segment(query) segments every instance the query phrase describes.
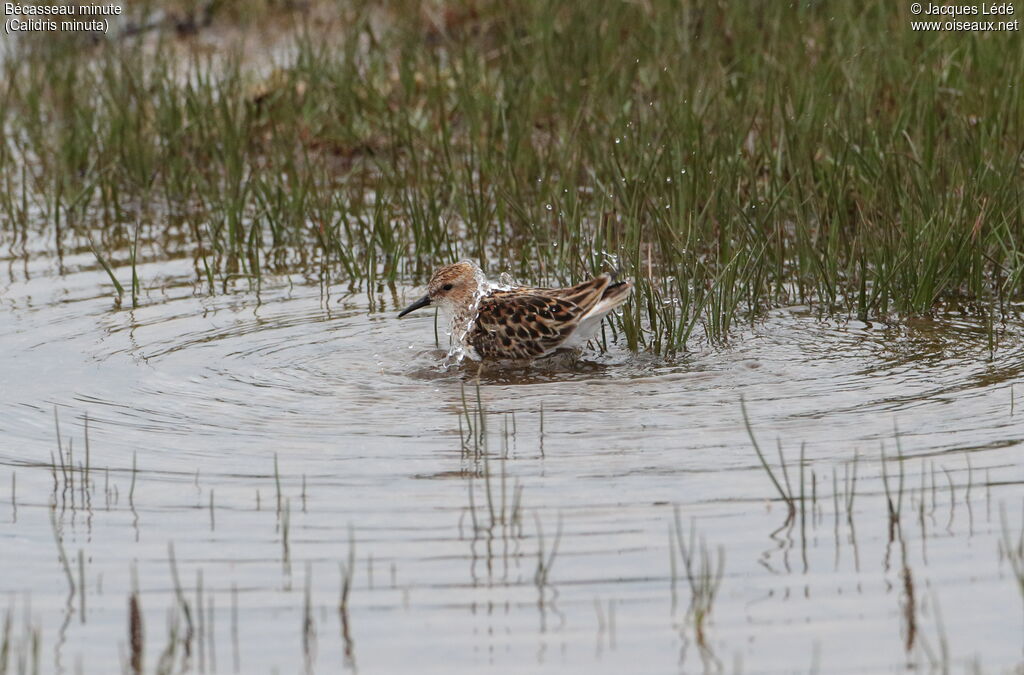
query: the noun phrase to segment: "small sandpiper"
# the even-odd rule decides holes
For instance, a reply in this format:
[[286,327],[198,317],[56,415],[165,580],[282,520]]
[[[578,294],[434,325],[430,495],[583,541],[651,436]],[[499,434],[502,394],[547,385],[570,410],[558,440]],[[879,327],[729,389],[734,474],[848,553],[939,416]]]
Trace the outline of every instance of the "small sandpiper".
[[596,334],[604,317],[627,300],[633,285],[631,281],[616,281],[612,275],[605,274],[568,288],[508,287],[489,283],[478,265],[471,261],[462,261],[436,269],[430,280],[427,294],[399,313],[399,318],[417,309],[433,304],[451,318],[451,337],[473,358],[488,360],[530,360],[545,357],[559,351],[582,347]]

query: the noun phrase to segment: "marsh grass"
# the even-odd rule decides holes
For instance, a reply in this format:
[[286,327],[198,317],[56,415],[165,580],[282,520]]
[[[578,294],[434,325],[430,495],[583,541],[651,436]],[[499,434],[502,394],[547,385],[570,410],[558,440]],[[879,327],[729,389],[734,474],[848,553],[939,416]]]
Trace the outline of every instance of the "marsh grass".
[[132,675],[142,675],[144,660],[144,626],[139,595],[136,589],[129,597],[129,616],[128,639],[130,651],[129,665]]
[[1005,507],[1001,506],[1000,511],[1001,540],[999,546],[1001,555],[1008,561],[1013,577],[1022,600],[1024,600],[1024,524],[1022,524],[1019,533],[1014,534],[1007,520]]
[[0,673],[15,675],[24,675],[41,672],[41,652],[42,642],[41,629],[30,622],[27,615],[20,635],[15,634],[13,626],[13,612],[9,608],[4,612],[3,629],[0,638]]
[[[705,660],[715,661],[707,636],[707,626],[723,579],[725,556],[724,547],[720,546],[713,550],[707,544],[703,536],[698,539],[695,523],[691,522],[689,533],[684,537],[678,506],[674,511],[674,539],[670,528],[670,547],[676,545],[690,592],[690,599],[683,626],[692,626],[694,640],[700,649]],[[677,568],[674,549],[669,551],[672,561],[673,585]]]
[[[795,518],[797,499],[794,495],[789,480],[785,460],[780,441],[778,450],[779,456],[779,462],[784,483],[779,480],[771,466],[768,462],[759,444],[749,419],[745,400],[741,395],[740,406],[745,428],[761,465],[782,501],[787,505],[787,525]],[[803,463],[801,460],[801,492],[803,488],[802,471]],[[801,508],[803,503],[803,494],[800,498]]]
[[[146,262],[169,257],[191,258],[197,285],[210,294],[247,286],[258,292],[263,276],[297,271],[374,294],[395,283],[419,283],[434,266],[463,256],[536,284],[566,284],[613,266],[635,278],[638,289],[611,329],[631,350],[682,351],[694,335],[715,342],[771,305],[795,303],[866,320],[930,312],[946,304],[986,315],[991,334],[1024,288],[1024,221],[1019,176],[1024,126],[1024,52],[1013,47],[1014,33],[914,33],[905,8],[877,0],[863,4],[562,3],[453,1],[426,8],[404,2],[348,3],[324,16],[320,2],[290,12],[273,2],[258,6],[244,19],[220,4],[200,21],[112,35],[92,45],[70,36],[17,40],[1,63],[0,219],[15,238],[42,232],[60,255],[92,251],[119,302],[147,303]],[[271,53],[217,36],[238,22],[273,24],[287,39]],[[200,51],[196,31],[218,47]]]
[[[979,466],[969,453],[915,455],[913,440],[894,427],[894,452],[868,453],[832,470],[832,499],[822,496],[821,505],[834,511],[835,571],[839,570],[839,549],[849,550],[856,575],[883,582],[899,610],[899,630],[906,663],[943,672],[960,659],[962,639],[947,634],[937,602],[949,593],[929,563],[928,540],[939,540],[940,557],[951,537],[989,536],[993,583],[1024,592],[1024,528],[1003,503],[992,509],[990,467]],[[451,452],[480,469],[469,473],[469,507],[465,517],[474,523],[468,556],[474,593],[521,588],[540,614],[541,632],[562,630],[567,609],[587,601],[585,594],[559,595],[579,584],[574,565],[555,562],[573,563],[588,529],[577,513],[569,512],[565,540],[561,513],[531,506],[536,533],[524,531],[523,485],[507,476],[508,458],[497,451],[509,442],[510,425],[497,424],[492,411],[480,457]],[[218,604],[226,608],[221,620],[230,620],[232,662],[241,673],[238,588],[233,577],[201,568],[194,558],[179,570],[174,543],[168,543],[167,557],[142,562],[147,570],[158,564],[165,569],[165,580],[140,591],[136,563],[129,566],[126,612],[118,630],[123,672],[216,672],[218,660],[215,621]],[[53,587],[67,597],[63,620],[95,619],[103,610],[103,585],[96,577],[95,545],[76,540],[76,511],[89,510],[98,481],[86,477],[94,458],[74,461],[74,441],[80,436],[55,416],[59,449],[51,461],[24,465],[28,485],[46,485],[51,475],[59,482],[48,500],[26,500],[21,507],[51,519],[53,574],[66,577]],[[664,583],[665,599],[671,594],[670,626],[680,639],[680,659],[693,647],[707,670],[720,670],[731,635],[727,622],[716,628],[716,616],[736,599],[722,595],[726,549],[709,544],[678,506],[667,524],[670,577],[656,577],[644,583]],[[306,670],[312,670],[324,653],[318,647],[340,639],[346,667],[355,670],[354,631],[374,609],[374,552],[356,557],[355,530],[349,525],[347,550],[338,561],[341,588],[334,607],[340,624],[330,633],[325,603],[315,601],[313,571],[319,559],[281,551],[306,569],[305,584],[286,596],[291,616],[301,619],[301,647]],[[830,567],[825,557],[805,555],[825,543],[829,533],[818,528],[829,519],[816,513],[818,488],[814,468],[802,443],[799,456],[789,451],[770,465],[780,489],[800,506],[798,532],[790,514],[783,528],[760,534],[771,543],[757,561],[790,585],[800,572],[789,563],[799,538],[804,574],[828,574]],[[63,630],[43,633],[27,610],[21,635],[15,634],[13,601],[0,622],[0,672],[26,673],[39,671],[40,654],[60,653]],[[282,547],[289,546],[291,501],[304,482],[278,468],[259,477],[282,485],[282,512],[264,517],[278,522]],[[198,531],[208,518],[203,502],[191,493],[200,486],[200,473],[176,472],[180,507]],[[598,644],[614,648],[616,601],[608,600],[607,614],[598,603]],[[977,531],[972,523],[972,502],[984,498],[993,513]],[[453,409],[457,419],[476,419],[487,413],[472,392],[466,397],[472,409]],[[156,621],[142,610],[169,601],[166,626],[162,637]],[[366,561],[366,582],[358,587],[363,603],[351,603],[357,561]],[[135,471],[125,464],[113,472],[126,491]],[[486,555],[487,577],[476,577],[476,563]],[[104,531],[103,521],[119,515],[99,512],[96,533]],[[149,483],[155,475],[143,465],[134,469]],[[391,565],[391,585],[377,590],[397,590],[395,563]],[[841,512],[849,522],[849,533],[839,532]],[[663,566],[664,547],[650,547]],[[285,591],[291,591],[290,571],[284,571]],[[463,519],[460,514],[457,538],[463,542]],[[537,453],[513,454],[513,463]],[[741,566],[748,549],[737,546]],[[152,509],[151,498],[140,501],[139,507]],[[859,544],[853,522],[864,533]],[[978,478],[984,474],[984,497]]]

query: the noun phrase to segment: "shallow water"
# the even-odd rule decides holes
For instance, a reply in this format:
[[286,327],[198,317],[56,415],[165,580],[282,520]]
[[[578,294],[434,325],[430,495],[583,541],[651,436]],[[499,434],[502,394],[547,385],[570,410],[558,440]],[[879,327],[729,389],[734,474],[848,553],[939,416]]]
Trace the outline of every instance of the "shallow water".
[[[69,253],[60,266],[42,243],[6,247],[0,286],[0,611],[11,611],[11,658],[30,662],[29,635],[38,629],[41,672],[117,672],[128,664],[128,600],[136,574],[144,620],[145,662],[152,671],[168,644],[172,618],[185,636],[184,602],[193,623],[188,668],[208,672],[459,672],[544,670],[554,672],[885,672],[979,665],[986,672],[1010,671],[1024,663],[1024,599],[1001,548],[1003,511],[1011,538],[1021,531],[1022,439],[1024,346],[1017,326],[1004,326],[998,349],[990,355],[987,332],[969,317],[920,320],[897,326],[819,320],[803,307],[780,309],[721,348],[699,350],[672,362],[614,347],[607,354],[589,353],[571,369],[443,369],[430,313],[394,318],[418,288],[351,294],[296,278],[265,279],[259,294],[246,286],[212,298],[195,285],[191,259],[153,261],[138,270],[148,289],[138,309],[113,309],[108,281],[88,252]],[[699,631],[691,612],[691,587],[676,543],[676,526],[686,542],[694,527],[712,570],[723,556],[721,586]],[[777,473],[780,439],[792,491],[805,505],[791,522],[754,450],[744,424],[741,397],[760,444]],[[883,449],[900,527],[890,528],[880,462]],[[355,543],[347,611],[339,612],[343,571]],[[486,448],[466,429],[480,423],[477,395],[484,409]],[[74,594],[60,559],[54,526],[66,552]],[[168,545],[174,547],[180,590],[173,578]],[[89,477],[84,483],[87,415]]]

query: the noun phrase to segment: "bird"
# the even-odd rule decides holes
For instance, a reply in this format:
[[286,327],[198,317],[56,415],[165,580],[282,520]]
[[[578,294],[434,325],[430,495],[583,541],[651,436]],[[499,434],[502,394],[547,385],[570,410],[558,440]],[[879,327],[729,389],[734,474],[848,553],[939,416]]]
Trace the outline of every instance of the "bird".
[[627,300],[633,287],[632,280],[618,280],[615,274],[604,274],[565,288],[511,287],[489,282],[480,267],[470,259],[437,268],[429,281],[426,295],[399,312],[398,318],[432,304],[450,318],[452,339],[476,360],[499,361],[527,361],[545,358],[556,353],[581,348],[596,334],[604,317]]

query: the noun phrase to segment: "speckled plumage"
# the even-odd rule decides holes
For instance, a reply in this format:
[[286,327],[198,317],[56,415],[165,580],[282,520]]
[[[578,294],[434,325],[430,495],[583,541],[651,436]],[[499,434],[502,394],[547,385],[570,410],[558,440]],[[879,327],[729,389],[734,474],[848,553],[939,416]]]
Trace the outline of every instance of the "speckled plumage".
[[599,328],[602,318],[626,300],[632,288],[631,281],[615,281],[611,275],[603,275],[568,288],[495,287],[487,282],[479,268],[472,262],[465,261],[439,268],[431,278],[426,296],[402,312],[399,317],[427,304],[437,304],[452,320],[452,336],[476,357],[488,360],[529,360],[543,357],[562,349],[582,346]]

